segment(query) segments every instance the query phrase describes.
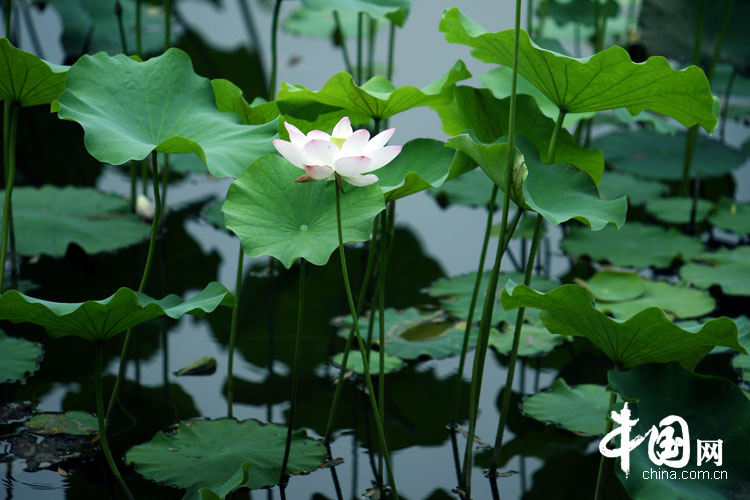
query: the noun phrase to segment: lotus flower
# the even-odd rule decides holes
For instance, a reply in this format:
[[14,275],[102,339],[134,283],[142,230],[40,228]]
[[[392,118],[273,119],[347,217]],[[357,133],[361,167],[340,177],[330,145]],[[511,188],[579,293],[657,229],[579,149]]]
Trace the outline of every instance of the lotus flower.
[[289,134],[290,142],[279,139],[274,139],[273,144],[280,154],[298,168],[302,169],[306,172],[296,179],[296,183],[323,179],[334,180],[337,174],[344,180],[355,186],[365,186],[378,182],[378,177],[370,173],[384,166],[394,159],[401,151],[401,146],[385,146],[395,129],[391,128],[380,133],[371,139],[369,132],[365,129],[353,131],[348,117],[343,117],[334,128],[331,135],[319,130],[314,130],[305,135],[296,127],[288,123],[284,124]]

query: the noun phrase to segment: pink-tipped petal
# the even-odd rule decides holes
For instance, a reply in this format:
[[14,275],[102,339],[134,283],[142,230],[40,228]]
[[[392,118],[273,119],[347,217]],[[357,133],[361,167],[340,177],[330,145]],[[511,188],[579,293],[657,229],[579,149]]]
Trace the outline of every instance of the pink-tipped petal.
[[302,148],[306,144],[307,140],[306,136],[296,127],[288,122],[284,122],[285,127],[289,135],[291,143],[297,147]]
[[299,168],[303,168],[304,160],[302,149],[291,143],[280,139],[274,139],[272,142],[277,151],[285,158],[294,165]]
[[366,186],[374,183],[379,180],[377,176],[373,174],[368,174],[366,175],[361,175],[350,177],[343,177],[344,180],[350,184],[361,187],[362,186]]
[[311,179],[318,180],[326,179],[333,174],[333,170],[330,166],[324,165],[304,165],[304,168]]
[[377,150],[369,155],[371,162],[365,172],[368,172],[376,170],[386,165],[390,162],[401,152],[402,146],[387,146]]
[[337,159],[334,164],[334,170],[344,177],[349,177],[358,175],[367,170],[371,162],[371,159],[365,156],[353,156],[349,157],[345,157]]
[[333,143],[329,141],[313,139],[306,144],[302,149],[302,153],[305,159],[304,164],[309,165],[323,165],[332,166],[340,149]]
[[337,138],[342,138],[347,139],[353,132],[348,116],[344,116],[336,125],[333,130],[331,136]]
[[386,144],[393,134],[396,128],[390,128],[378,134],[370,140],[365,149],[364,154],[368,154],[373,152],[381,148]]
[[295,182],[301,183],[308,182],[314,182],[315,180],[306,173],[301,175],[295,179]]
[[320,130],[312,130],[307,134],[306,138],[308,141],[313,139],[318,140],[330,141],[331,137],[329,134]]
[[349,156],[357,156],[362,155],[368,142],[370,135],[366,129],[361,129],[354,132],[346,139],[341,148],[342,155]]

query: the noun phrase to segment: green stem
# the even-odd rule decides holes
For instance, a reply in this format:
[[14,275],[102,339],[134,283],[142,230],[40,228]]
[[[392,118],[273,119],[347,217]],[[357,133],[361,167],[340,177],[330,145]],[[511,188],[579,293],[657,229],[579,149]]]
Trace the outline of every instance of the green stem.
[[141,171],[142,191],[142,195],[147,196],[148,192],[148,168],[147,164],[145,160],[140,160]]
[[600,12],[601,8],[600,5],[599,0],[594,0],[593,16],[594,14],[594,25],[595,31],[593,40],[594,42],[594,53],[601,51],[600,26]]
[[280,8],[282,0],[276,0],[274,7],[272,21],[272,27],[271,50],[272,55],[270,79],[269,78],[268,100],[271,101],[275,98],[278,61],[278,49],[277,45],[279,17]]
[[[594,500],[601,500],[602,498],[605,481],[604,476],[607,459],[603,454],[600,458],[600,462],[597,477]],[[611,391],[610,395],[609,404],[606,416],[606,422],[605,435],[609,434],[612,430],[613,426],[613,422],[609,416],[617,399],[617,393]]]
[[12,39],[11,34],[12,7],[12,0],[5,0],[5,36],[10,40]]
[[606,36],[607,22],[608,22],[609,12],[611,4],[611,0],[606,0],[600,21],[600,29],[598,30],[599,42],[598,41],[600,51],[603,48]]
[[[379,322],[379,373],[378,400],[380,412],[380,418],[381,422],[385,421],[384,407],[385,403],[385,359],[386,353],[385,330],[385,288],[387,261],[385,257],[387,252],[387,240],[386,236],[387,226],[387,211],[381,212],[381,229],[380,252],[381,257],[379,261],[378,286]],[[381,453],[379,459],[379,474],[378,481],[381,486],[383,483],[383,451],[381,447]]]
[[292,379],[292,387],[290,405],[290,409],[285,446],[281,469],[280,485],[283,490],[288,475],[286,473],[290,451],[294,421],[295,412],[299,382],[299,369],[301,354],[301,333],[303,320],[305,293],[305,260],[300,257],[300,264],[298,306],[297,325],[295,339],[295,349]]
[[135,18],[135,25],[136,47],[136,55],[141,58],[143,57],[142,40],[142,0],[136,0]]
[[8,144],[5,151],[6,157],[5,169],[6,171],[6,187],[4,195],[0,249],[0,293],[4,290],[3,286],[4,282],[8,240],[9,240],[9,231],[11,223],[11,208],[12,196],[16,166],[16,158],[15,151],[19,112],[21,110],[16,106],[6,102],[5,107],[10,108],[9,117],[10,124],[4,128],[4,143]]
[[375,76],[375,43],[376,39],[377,27],[375,18],[368,16],[369,20],[368,25],[368,65],[367,78],[368,80],[374,76]]
[[[504,432],[508,418],[510,401],[514,380],[516,364],[523,322],[524,320],[525,308],[521,307],[518,311],[514,331],[512,347],[509,360],[505,386],[503,392],[500,417],[497,430],[494,450],[493,451],[489,475],[491,480],[495,480],[497,475],[497,466],[502,445]],[[533,272],[534,264],[539,245],[540,238],[543,226],[543,217],[538,213],[533,235],[532,244],[525,270],[524,283],[527,287],[530,285]]]
[[349,55],[346,41],[346,37],[341,24],[339,12],[334,10],[333,15],[335,26],[335,30],[340,36],[341,46],[345,67],[348,73],[353,77],[355,76],[354,71],[352,67],[351,62]]
[[338,187],[338,178],[334,188],[336,192],[336,203],[337,225],[340,257],[343,277],[346,293],[352,317],[353,327],[358,341],[363,364],[364,376],[366,383],[369,397],[382,449],[391,487],[393,492],[393,498],[397,500],[399,499],[386,442],[383,425],[380,416],[370,375],[369,364],[367,360],[364,343],[359,329],[357,312],[354,303],[348,276],[344,246],[342,228],[340,202],[340,193]]
[[729,108],[729,102],[737,72],[736,68],[733,68],[728,80],[726,89],[724,95],[724,100],[720,115],[721,120],[720,121],[719,137],[721,142],[724,143],[725,139],[725,132]]
[[164,0],[164,18],[165,28],[164,51],[166,51],[171,45],[171,19],[172,11],[171,0]]
[[527,0],[527,31],[530,38],[533,38],[533,30],[534,8],[534,0]]
[[548,150],[547,163],[554,163],[556,148],[560,131],[561,131],[566,114],[566,110],[560,109],[558,115],[550,142]]
[[358,14],[357,33],[357,65],[356,69],[357,75],[357,84],[362,86],[363,80],[363,35],[364,13],[360,11]]
[[235,288],[235,296],[236,306],[232,311],[228,352],[227,399],[227,414],[228,418],[233,418],[233,365],[236,334],[238,323],[238,315],[243,276],[244,256],[244,251],[240,241]]
[[253,19],[249,3],[249,0],[239,0],[240,11],[249,39],[251,42],[258,58],[260,68],[264,68],[262,55],[261,44]]
[[130,184],[131,210],[134,214],[136,210],[137,190],[137,164],[131,160],[130,165]]
[[709,84],[712,80],[716,64],[719,58],[723,42],[731,17],[733,6],[733,0],[727,0],[723,15],[722,22],[718,36],[715,43],[707,77]]
[[[157,153],[155,149],[152,153],[152,174],[155,209],[146,261],[137,292],[143,292],[148,281],[152,264],[155,248],[158,230],[162,213],[162,206],[159,187],[159,181],[157,157]],[[132,337],[132,327],[127,330],[121,352],[118,373],[108,405],[106,415],[109,420],[111,412],[118,397],[119,389],[124,376],[128,352]]]
[[162,181],[161,204],[164,208],[166,205],[167,195],[169,183],[169,155],[165,153],[163,156]]
[[393,76],[394,64],[395,40],[396,25],[391,20],[389,30],[388,55],[386,76],[389,81],[392,81]]
[[124,26],[122,18],[122,8],[121,4],[119,0],[115,0],[114,12],[117,18],[118,27],[121,44],[122,49],[124,54],[128,54],[128,50],[127,43]]
[[126,496],[130,500],[134,500],[133,496],[129,490],[117,467],[111,452],[107,438],[104,414],[102,379],[103,347],[103,342],[98,342],[97,357],[95,371],[96,398],[99,433],[100,442],[107,462],[115,478],[122,488]]
[[533,35],[537,38],[543,37],[544,28],[546,21],[548,12],[549,0],[542,0],[542,4],[540,10],[540,14],[539,18],[538,27]]

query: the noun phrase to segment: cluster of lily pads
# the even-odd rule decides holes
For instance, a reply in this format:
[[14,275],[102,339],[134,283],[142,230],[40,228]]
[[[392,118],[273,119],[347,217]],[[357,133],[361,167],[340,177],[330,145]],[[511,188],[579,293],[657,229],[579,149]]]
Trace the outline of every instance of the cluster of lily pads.
[[[437,439],[452,439],[458,496],[472,499],[472,472],[486,467],[493,495],[499,495],[500,469],[515,455],[556,459],[556,449],[580,450],[613,428],[608,415],[626,401],[637,403],[640,435],[667,415],[681,415],[698,436],[723,440],[726,481],[646,481],[639,473],[651,467],[645,446],[634,451],[628,479],[602,457],[589,462],[587,494],[650,498],[689,497],[698,487],[704,498],[725,498],[747,489],[750,347],[747,299],[750,294],[750,203],[737,201],[732,171],[746,162],[749,153],[725,142],[725,123],[746,116],[750,56],[736,21],[747,8],[727,1],[687,9],[695,24],[661,37],[650,20],[671,8],[662,0],[641,1],[641,21],[619,1],[530,2],[527,30],[520,29],[520,2],[516,2],[515,29],[491,33],[455,8],[446,9],[438,27],[447,42],[469,46],[472,57],[491,65],[478,87],[459,84],[472,76],[460,59],[430,85],[396,87],[392,82],[394,33],[408,21],[408,0],[306,0],[283,23],[291,33],[331,37],[341,50],[347,71],[333,75],[319,90],[276,80],[280,0],[274,6],[271,73],[266,91],[225,78],[206,79],[190,56],[191,35],[179,22],[173,29],[171,1],[158,9],[135,0],[81,2],[50,1],[65,25],[62,41],[68,54],[88,53],[57,66],[0,38],[0,97],[3,101],[4,177],[0,287],[0,317],[13,334],[19,323],[37,324],[53,338],[74,337],[96,344],[95,380],[96,420],[89,413],[38,414],[23,424],[29,434],[63,434],[98,440],[113,477],[129,499],[132,474],[186,490],[184,498],[223,499],[236,490],[278,486],[283,499],[291,475],[329,468],[337,497],[343,499],[331,446],[337,429],[348,428],[372,438],[374,487],[366,494],[398,497],[399,471],[388,454],[410,442],[387,415],[419,391],[420,361],[458,356],[456,378],[439,382],[443,425]],[[120,397],[130,386],[125,371],[135,343],[156,321],[206,315],[228,344],[225,419],[173,419],[152,436],[127,444],[124,462],[109,449],[116,419],[130,413]],[[390,280],[399,273],[406,282],[425,259],[396,270],[409,244],[395,226],[396,201],[425,191],[443,204],[487,207],[484,241],[476,272],[455,276],[435,275],[420,294],[427,306],[401,300]],[[234,401],[254,403],[262,388],[232,376],[235,344],[251,362],[267,355],[254,342],[257,288],[291,279],[298,292],[281,296],[297,313],[282,341],[293,345],[290,407],[286,424],[233,418]],[[234,295],[221,282],[169,272],[169,261],[186,248],[171,224],[184,225],[184,215],[169,211],[168,187],[176,176],[202,174],[232,180],[225,199],[201,204],[200,217],[240,240]],[[131,179],[128,199],[88,187],[37,185],[36,154],[17,139],[37,106],[60,119],[45,134],[82,134],[88,162],[121,166]],[[65,266],[74,245],[88,256],[130,247],[139,253],[137,271],[111,286],[109,296],[69,297],[64,288],[40,299],[33,294],[39,255],[58,259],[52,265]],[[507,366],[494,445],[477,439],[476,426],[489,346]],[[0,333],[0,383],[27,379],[38,369],[44,347],[21,336]],[[434,109],[450,139],[418,138],[386,149],[388,119],[417,107]],[[322,351],[329,374],[311,394],[324,393],[325,413],[307,426],[323,439],[312,439],[294,416],[313,401],[299,393],[300,374],[317,372],[313,360]],[[550,387],[520,401],[513,391],[516,365],[560,370]],[[372,47],[381,24],[390,26],[389,61],[382,76],[372,56],[363,57],[364,34]],[[562,228],[561,249],[572,265],[568,275],[552,275],[549,233]],[[614,44],[619,28],[665,56],[643,57]],[[103,377],[106,343],[124,336],[117,377]],[[574,50],[590,35],[592,56],[578,59],[548,33],[575,33]],[[593,384],[564,380],[564,367],[591,361]],[[729,376],[699,374],[701,363],[730,356]],[[244,273],[244,256],[272,261],[262,278]],[[302,332],[331,323],[336,332],[314,347]],[[366,411],[370,425],[342,424],[341,413]],[[215,372],[215,358],[178,373]],[[324,282],[314,299],[305,284],[307,274]],[[347,37],[359,39],[355,65],[347,49]],[[337,308],[334,314],[313,312],[309,301]],[[521,428],[519,410],[537,421],[537,427]],[[340,131],[358,138],[358,148],[347,146]],[[6,33],[12,33],[11,1],[7,1]],[[212,313],[221,306],[231,309],[231,320]],[[492,238],[497,239],[495,260],[486,257]],[[505,255],[517,272],[499,271]],[[185,50],[172,47],[175,37],[187,40]],[[312,153],[306,145],[311,139],[322,144]],[[463,377],[472,358],[470,385]],[[615,469],[620,483],[605,482]],[[405,372],[404,383],[386,383]],[[742,104],[729,104],[734,89]],[[564,440],[550,422],[566,430]],[[509,247],[520,240],[520,255]]]

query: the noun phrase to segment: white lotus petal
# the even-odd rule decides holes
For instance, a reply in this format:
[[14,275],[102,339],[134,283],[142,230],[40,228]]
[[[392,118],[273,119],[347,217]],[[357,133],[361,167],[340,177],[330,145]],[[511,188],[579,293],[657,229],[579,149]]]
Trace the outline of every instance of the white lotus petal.
[[331,142],[322,140],[313,139],[306,144],[302,149],[302,153],[305,159],[303,163],[306,165],[326,165],[330,167],[333,166],[336,156],[339,152],[339,148]]
[[312,178],[316,180],[321,180],[327,178],[333,174],[333,170],[330,166],[326,165],[305,165],[304,167],[308,175]]
[[365,172],[368,172],[376,170],[384,166],[390,162],[401,152],[402,146],[386,146],[386,147],[379,149],[368,155],[372,161]]
[[347,139],[353,132],[348,116],[344,116],[336,125],[333,130],[331,136],[337,138],[342,138]]
[[350,177],[341,177],[347,182],[355,186],[366,186],[374,183],[379,180],[377,176],[373,174],[368,174],[366,175],[361,175]]
[[352,133],[345,141],[341,148],[341,154],[345,156],[357,156],[362,155],[368,142],[370,134],[366,129],[361,129]]
[[365,156],[351,156],[349,157],[343,157],[336,160],[334,164],[334,170],[344,177],[356,176],[367,170],[371,162],[371,159]]
[[284,122],[285,127],[288,132],[290,139],[291,143],[297,147],[302,148],[306,144],[307,140],[306,136],[296,127],[288,122]]
[[365,149],[364,154],[368,154],[373,152],[381,148],[386,144],[393,134],[396,128],[390,128],[380,133],[371,139],[367,145]]
[[328,133],[321,131],[316,129],[311,131],[307,134],[306,138],[308,141],[314,139],[319,140],[330,141],[331,137]]
[[285,158],[294,165],[299,168],[303,168],[304,160],[304,156],[302,149],[291,143],[280,139],[274,139],[272,142],[277,151]]

